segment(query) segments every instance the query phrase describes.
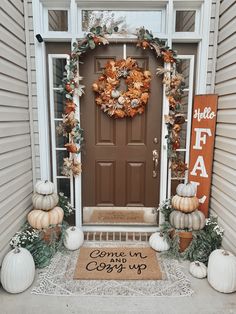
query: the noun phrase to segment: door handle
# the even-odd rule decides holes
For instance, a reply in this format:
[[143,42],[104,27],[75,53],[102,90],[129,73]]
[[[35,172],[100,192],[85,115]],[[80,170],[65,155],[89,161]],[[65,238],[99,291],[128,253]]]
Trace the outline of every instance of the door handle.
[[153,178],[156,178],[157,176],[158,167],[159,159],[159,155],[157,150],[155,148],[155,151],[154,149],[152,153],[153,157]]

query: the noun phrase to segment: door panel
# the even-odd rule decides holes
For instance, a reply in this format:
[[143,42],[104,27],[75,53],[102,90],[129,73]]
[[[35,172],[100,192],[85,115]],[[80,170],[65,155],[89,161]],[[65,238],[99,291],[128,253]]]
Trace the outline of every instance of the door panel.
[[[130,44],[126,45],[127,57],[130,56],[137,60],[138,64],[143,70],[148,69],[152,72],[151,90],[149,102],[143,114],[134,118],[116,119],[109,117],[96,106],[94,99],[94,94],[91,87],[92,83],[101,75],[107,61],[111,59],[115,60],[122,59],[124,46],[123,44],[110,44],[109,46],[94,50],[83,56],[80,68],[80,75],[84,77],[83,83],[86,85],[86,91],[81,100],[81,125],[85,132],[85,139],[84,154],[82,155],[83,173],[82,180],[83,206],[151,206],[156,207],[159,203],[159,193],[160,163],[158,166],[156,179],[152,175],[153,167],[152,152],[155,148],[160,155],[160,150],[162,95],[162,87],[161,78],[156,77],[155,72],[158,64],[154,55],[151,51],[143,51],[134,44]],[[121,79],[120,90],[125,88],[125,83]],[[157,144],[152,140],[157,137]]]

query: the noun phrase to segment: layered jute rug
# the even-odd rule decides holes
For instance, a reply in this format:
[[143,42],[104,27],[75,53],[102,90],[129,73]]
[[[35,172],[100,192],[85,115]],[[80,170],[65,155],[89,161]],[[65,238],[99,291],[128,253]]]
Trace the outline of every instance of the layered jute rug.
[[[150,249],[148,243],[132,242],[97,242],[86,242],[81,250],[74,251],[68,251],[58,252],[54,257],[49,266],[40,271],[38,278],[32,290],[33,294],[49,295],[54,296],[135,296],[189,296],[193,294],[189,280],[182,270],[178,261],[169,259],[160,258],[159,254],[154,252],[154,260],[151,258],[151,266],[156,268],[151,270],[160,274],[140,280],[136,272],[145,274],[144,266],[137,266],[144,263],[140,263],[141,260],[146,260],[145,256],[147,255]],[[73,279],[79,274],[77,273],[81,261],[84,261],[84,248],[89,255],[93,252],[92,256],[100,255],[105,256],[109,259],[114,252],[118,252],[117,248],[120,248],[119,252],[123,252],[124,257],[123,264],[127,267],[131,266],[132,270],[130,273],[132,278],[113,279],[103,277],[105,272],[101,270],[103,279],[91,277],[93,279]],[[106,268],[107,263],[99,261],[100,269]],[[86,260],[85,266],[92,261]],[[110,264],[114,265],[113,261],[110,260]],[[111,254],[108,258],[106,252]],[[92,270],[94,264],[90,264]],[[138,253],[142,253],[142,258]],[[83,259],[78,259],[80,255]],[[134,274],[137,278],[133,278]]]

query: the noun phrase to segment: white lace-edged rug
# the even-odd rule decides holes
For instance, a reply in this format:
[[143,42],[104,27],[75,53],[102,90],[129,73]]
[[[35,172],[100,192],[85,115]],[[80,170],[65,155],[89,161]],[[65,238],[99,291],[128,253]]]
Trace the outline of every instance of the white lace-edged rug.
[[[163,276],[164,280],[75,280],[73,279],[79,253],[79,250],[75,251],[65,251],[57,253],[52,260],[50,265],[39,272],[39,277],[32,290],[32,294],[59,296],[143,296],[166,296],[170,297],[189,296],[193,294],[190,281],[184,273],[178,261],[170,259],[160,258],[157,252],[157,257]],[[149,247],[148,243],[132,242],[93,242],[85,242],[84,247],[112,247],[116,246],[135,247]]]

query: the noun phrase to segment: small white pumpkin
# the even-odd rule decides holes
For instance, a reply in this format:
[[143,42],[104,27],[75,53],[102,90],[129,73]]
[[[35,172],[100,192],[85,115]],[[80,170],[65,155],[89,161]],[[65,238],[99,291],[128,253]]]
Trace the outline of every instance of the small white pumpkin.
[[65,231],[64,246],[69,250],[76,250],[80,247],[81,247],[84,241],[84,234],[82,230],[74,226],[71,227],[70,227]]
[[58,204],[59,198],[57,194],[58,193],[55,193],[47,195],[43,195],[35,192],[32,197],[32,199],[33,205],[35,209],[39,209],[47,211],[53,208]]
[[216,249],[210,254],[208,264],[208,281],[211,286],[216,290],[220,292],[227,293],[236,292],[236,258],[231,252],[221,249]]
[[38,181],[35,186],[35,190],[37,193],[45,195],[52,194],[54,193],[55,188],[53,183],[47,180],[43,181]]
[[51,225],[55,225],[59,224],[63,221],[64,213],[63,209],[59,207],[56,207],[49,211],[45,211],[36,209],[33,210],[29,213],[27,218],[30,225],[34,228],[39,230],[44,228],[48,228]]
[[164,239],[163,233],[157,232],[151,235],[149,239],[149,245],[156,251],[164,251],[169,250],[170,247],[166,239]]
[[196,195],[196,189],[195,185],[189,182],[189,183],[184,184],[184,183],[179,184],[176,189],[176,193],[180,196],[185,197],[192,197]]
[[204,263],[197,261],[195,261],[190,263],[189,271],[192,276],[199,279],[205,278],[207,275],[207,268]]
[[34,280],[35,274],[35,266],[33,258],[31,254],[27,249],[23,248],[16,248],[11,251],[5,256],[2,264],[1,273],[1,282],[3,287],[7,292],[12,293],[18,293],[22,292],[31,286]]
[[122,96],[121,95],[118,99],[118,103],[121,105],[123,105],[125,102],[125,98]]
[[119,98],[120,94],[121,93],[117,90],[112,90],[111,94],[112,98]]

